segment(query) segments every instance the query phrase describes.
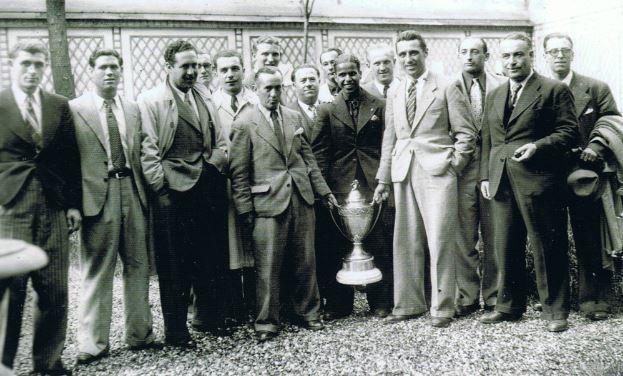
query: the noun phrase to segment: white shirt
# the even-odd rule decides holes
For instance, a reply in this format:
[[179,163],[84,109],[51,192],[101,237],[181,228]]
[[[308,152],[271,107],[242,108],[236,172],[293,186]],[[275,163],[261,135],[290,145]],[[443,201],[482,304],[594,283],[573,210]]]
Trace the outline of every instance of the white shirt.
[[572,80],[573,76],[573,72],[574,71],[570,70],[566,77],[561,81],[566,84],[569,87]]
[[[315,120],[315,115],[314,111],[310,110],[310,106],[299,100],[298,99],[298,103],[300,107],[310,119]],[[317,100],[313,105],[316,109],[317,110],[319,103]]]
[[[258,106],[261,112],[273,130],[274,132],[274,126],[273,122],[271,118],[271,112],[273,112],[260,104]],[[280,123],[283,124],[281,113],[280,112],[279,108],[277,107],[278,108],[274,111],[277,111],[278,118]],[[283,131],[283,125],[282,126],[282,133]]]
[[187,95],[189,99],[191,104],[191,108],[193,111],[196,117],[199,118],[199,115],[197,105],[194,96],[192,92],[192,89],[190,89],[185,93],[178,89],[175,85],[171,84],[170,86],[174,89],[182,101],[186,103],[186,99]]
[[[425,83],[428,79],[429,72],[426,68],[425,71],[418,78],[416,84],[416,106],[420,101],[421,97]],[[405,92],[405,103],[408,103],[409,92],[409,88],[414,80],[411,76],[405,75],[406,79]],[[382,94],[382,89],[381,92]]]
[[[11,87],[14,97],[24,120],[27,119],[27,106],[26,102],[28,95],[17,86],[17,84],[13,84]],[[40,89],[38,86],[32,96],[32,106],[36,116],[39,128],[37,131],[41,134],[42,120],[42,101],[41,96]]]
[[520,89],[517,93],[517,97],[515,101],[516,104],[519,100],[523,91],[525,88],[526,84],[531,77],[534,73],[534,72],[531,68],[529,75],[520,82],[515,82],[514,80],[510,79],[510,85],[511,93],[513,88],[513,87],[518,84],[522,85]]
[[[385,88],[386,85],[382,84],[375,80],[374,79],[373,83],[381,95],[383,95]],[[391,87],[391,83],[387,85],[388,87],[388,89],[390,85]]]
[[[113,168],[110,147],[110,139],[108,127],[106,110],[104,104],[104,99],[92,91],[92,95],[99,118],[105,143],[104,145],[108,159],[108,169],[110,172]],[[127,130],[123,108],[121,104],[121,100],[119,94],[113,98],[113,102],[111,105],[112,110],[116,120],[119,131],[123,149],[126,160],[126,167],[130,168],[129,164],[127,140]]]

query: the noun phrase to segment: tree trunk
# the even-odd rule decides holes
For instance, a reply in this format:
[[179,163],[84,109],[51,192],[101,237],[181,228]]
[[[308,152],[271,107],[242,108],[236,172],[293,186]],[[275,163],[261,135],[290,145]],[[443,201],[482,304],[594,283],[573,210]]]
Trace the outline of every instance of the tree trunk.
[[75,86],[69,56],[67,34],[67,23],[65,15],[65,0],[46,0],[47,16],[49,38],[50,60],[54,85],[54,89],[56,93],[67,97],[71,99],[75,97]]
[[307,14],[305,17],[304,24],[303,33],[304,31],[304,63],[308,63],[308,54],[309,56],[308,47],[308,42],[309,38],[308,31],[309,18]]

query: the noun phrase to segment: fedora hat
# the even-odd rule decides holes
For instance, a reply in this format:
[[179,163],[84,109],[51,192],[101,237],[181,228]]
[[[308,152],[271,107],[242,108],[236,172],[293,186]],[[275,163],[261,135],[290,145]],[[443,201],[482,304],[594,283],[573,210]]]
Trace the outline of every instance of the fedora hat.
[[578,168],[568,175],[567,179],[567,183],[574,195],[592,200],[596,200],[600,198],[604,191],[605,185],[599,174],[593,170],[589,169]]

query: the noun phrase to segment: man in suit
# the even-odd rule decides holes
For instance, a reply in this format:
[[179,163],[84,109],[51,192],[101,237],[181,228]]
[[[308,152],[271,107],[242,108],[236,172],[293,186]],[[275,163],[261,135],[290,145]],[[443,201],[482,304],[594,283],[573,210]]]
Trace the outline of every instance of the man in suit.
[[331,102],[340,89],[335,79],[335,61],[339,55],[343,53],[341,49],[333,47],[335,48],[330,48],[321,52],[319,59],[323,74],[323,81],[319,87],[319,102],[324,103]]
[[538,294],[543,308],[541,317],[548,321],[547,330],[555,332],[566,330],[569,310],[569,279],[566,224],[567,218],[564,201],[566,164],[564,154],[577,144],[578,129],[572,94],[566,85],[539,75],[532,70],[533,49],[530,38],[523,34],[511,34],[502,39],[500,45],[502,62],[510,80],[494,89],[488,96],[482,124],[481,191],[484,197],[491,200],[492,215],[494,223],[494,243],[498,266],[498,291],[495,311],[485,314],[480,321],[487,324],[520,319],[526,308],[525,267],[525,254],[526,234],[530,239],[534,255]]
[[310,147],[305,139],[301,115],[279,104],[281,93],[281,74],[272,68],[265,67],[258,70],[255,77],[260,105],[247,108],[234,122],[232,131],[231,158],[230,164],[234,202],[247,232],[252,232],[255,256],[257,296],[257,313],[255,327],[260,343],[273,338],[278,333],[281,288],[280,279],[283,269],[288,270],[294,280],[291,297],[293,310],[302,326],[312,330],[324,329],[319,317],[320,305],[315,271],[314,228],[314,215],[313,206],[315,193],[331,204],[337,204],[321,174]]
[[10,302],[7,333],[2,363],[12,368],[20,336],[23,307],[29,278],[38,297],[34,310],[33,351],[34,372],[53,374],[71,373],[62,365],[61,354],[65,343],[67,323],[69,250],[68,233],[79,229],[81,222],[81,191],[80,160],[71,113],[66,98],[44,91],[39,87],[48,61],[48,52],[42,44],[33,42],[19,42],[12,47],[9,54],[11,87],[0,91],[0,114],[4,123],[0,130],[0,238],[20,239],[41,247],[51,260],[46,267],[13,279],[10,289]]
[[399,34],[396,45],[396,55],[406,74],[405,79],[391,88],[388,93],[381,161],[376,177],[379,182],[374,195],[376,200],[386,199],[393,181],[396,211],[394,238],[394,306],[392,314],[385,319],[390,323],[414,318],[426,312],[425,273],[426,254],[430,253],[431,295],[431,324],[435,327],[448,327],[455,312],[454,302],[456,289],[455,270],[456,238],[458,225],[457,178],[472,156],[476,131],[469,119],[464,101],[455,93],[447,90],[447,86],[440,77],[426,69],[426,59],[428,52],[424,39],[414,31],[408,30]]
[[313,145],[314,141],[318,134],[318,131],[315,127],[316,116],[319,104],[318,98],[319,88],[319,79],[320,73],[317,67],[311,64],[303,64],[295,68],[292,74],[292,80],[294,84],[296,99],[294,102],[290,103],[289,108],[298,112],[302,115],[304,122],[303,126],[309,143]]
[[[597,143],[589,143],[589,136],[599,118],[606,115],[620,115],[610,89],[606,83],[579,74],[571,70],[571,65],[574,55],[572,39],[567,34],[554,33],[546,36],[543,43],[545,57],[551,71],[551,77],[568,85],[574,97],[576,114],[579,122],[579,145],[582,149],[581,159],[590,162],[605,156],[603,148]],[[577,255],[579,274],[579,293],[580,311],[591,320],[603,320],[608,317],[609,307],[607,299],[611,284],[611,275],[609,271],[602,268],[601,256],[600,219],[603,208],[601,202],[570,195],[569,204],[569,211]]]
[[387,91],[394,79],[393,72],[395,61],[394,52],[390,46],[386,45],[374,45],[367,49],[367,63],[373,79],[365,84],[361,87],[376,97],[385,99],[387,96]]
[[139,96],[138,101],[142,119],[143,135],[141,158],[143,170],[147,183],[155,197],[154,219],[156,264],[160,285],[161,302],[165,327],[165,343],[174,346],[193,346],[186,324],[190,288],[191,282],[195,296],[195,311],[192,324],[195,329],[220,334],[224,324],[222,301],[218,285],[227,263],[226,239],[227,223],[226,217],[227,203],[226,190],[227,146],[212,101],[204,101],[194,86],[197,78],[197,54],[193,45],[186,41],[179,40],[167,45],[164,56],[167,78],[163,83]]
[[[375,175],[379,166],[384,125],[385,100],[374,97],[360,87],[361,72],[359,59],[352,54],[342,54],[335,60],[336,78],[341,90],[332,103],[322,104],[318,112],[317,126],[319,134],[313,147],[320,168],[329,186],[339,200],[344,201],[351,190],[351,183],[356,179],[359,183],[359,189],[370,202],[376,187]],[[350,286],[339,284],[336,280],[336,274],[342,266],[342,258],[352,247],[352,243],[343,237],[331,221],[320,224],[323,229],[321,241],[318,245],[318,278],[324,280],[321,298],[325,299],[324,314],[325,321],[350,315],[353,309],[354,289]],[[384,208],[381,219],[366,239],[365,244],[367,251],[374,256],[375,263],[382,273],[383,279],[379,282],[366,286],[367,298],[371,311],[376,317],[386,317],[392,307],[392,257],[393,208]]]
[[[212,96],[223,134],[229,148],[232,123],[237,115],[248,106],[259,104],[259,100],[253,91],[243,86],[244,67],[241,54],[234,50],[220,50],[214,57],[217,79],[219,88]],[[230,200],[228,214],[228,231],[229,267],[232,272],[231,278],[232,286],[232,315],[239,321],[243,323],[254,317],[255,303],[255,278],[253,254],[250,245],[245,243],[236,220],[235,207]]]
[[[469,108],[468,118],[478,133],[477,142],[473,155],[468,164],[458,178],[458,197],[460,230],[458,236],[458,247],[456,268],[457,282],[456,313],[459,317],[468,315],[480,309],[480,293],[482,292],[485,310],[493,310],[497,295],[497,271],[493,246],[493,233],[488,200],[482,200],[480,190],[480,136],[482,113],[484,108],[486,95],[507,79],[490,73],[485,70],[485,63],[489,57],[486,42],[482,38],[468,37],[461,41],[458,52],[462,65],[462,72],[449,88],[462,98]],[[480,243],[483,248],[483,256],[479,256],[478,246],[479,242],[479,227],[482,235]]]
[[152,317],[148,299],[149,279],[149,263],[146,222],[147,198],[145,193],[140,161],[140,111],[135,103],[121,98],[116,92],[122,72],[122,59],[119,53],[113,50],[97,50],[90,56],[88,70],[94,90],[86,93],[69,102],[76,128],[77,140],[81,158],[83,223],[81,256],[82,284],[79,309],[78,352],[77,364],[90,363],[108,354],[112,307],[112,287],[117,254],[121,257],[124,269],[123,277],[126,332],[126,341],[132,350],[153,346]]

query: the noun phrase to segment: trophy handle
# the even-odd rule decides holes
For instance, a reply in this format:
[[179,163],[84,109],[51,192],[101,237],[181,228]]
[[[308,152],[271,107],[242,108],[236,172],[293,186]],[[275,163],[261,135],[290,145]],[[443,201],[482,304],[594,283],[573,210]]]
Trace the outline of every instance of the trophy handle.
[[[379,201],[378,203],[379,207],[374,221],[370,229],[373,229],[376,225],[380,217],[383,207],[383,201]],[[372,200],[371,205],[373,205],[376,203],[373,201]]]
[[339,204],[333,208],[329,208],[329,212],[332,220],[338,229],[341,234],[348,240],[350,240],[348,236],[344,232],[342,229],[342,228],[336,219],[333,211],[342,206],[340,206]]

